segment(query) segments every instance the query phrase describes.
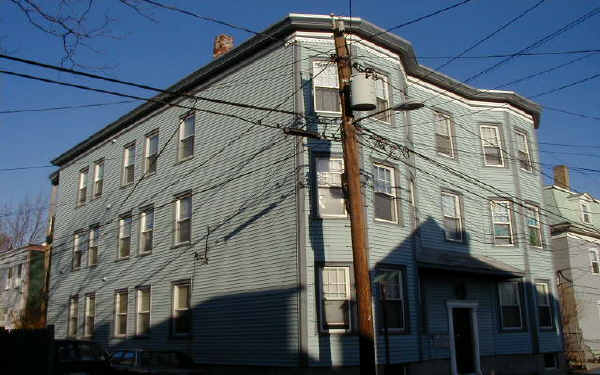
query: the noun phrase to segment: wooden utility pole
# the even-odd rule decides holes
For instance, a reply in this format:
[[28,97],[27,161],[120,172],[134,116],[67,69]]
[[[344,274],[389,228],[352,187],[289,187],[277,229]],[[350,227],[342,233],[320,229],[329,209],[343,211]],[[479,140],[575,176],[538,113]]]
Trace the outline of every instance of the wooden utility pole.
[[351,227],[351,234],[353,254],[353,260],[358,310],[360,356],[360,375],[376,374],[375,361],[372,303],[372,295],[368,261],[366,253],[366,222],[360,176],[360,156],[356,129],[353,123],[353,116],[350,101],[350,83],[352,71],[348,49],[344,34],[344,25],[343,20],[335,20],[334,33],[336,51],[342,115],[342,134],[345,176],[347,184],[348,204]]

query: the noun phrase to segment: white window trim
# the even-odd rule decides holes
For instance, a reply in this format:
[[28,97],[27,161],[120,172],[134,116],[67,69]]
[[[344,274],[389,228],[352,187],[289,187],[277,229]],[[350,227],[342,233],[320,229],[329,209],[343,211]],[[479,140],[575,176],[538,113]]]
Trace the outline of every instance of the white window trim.
[[[128,318],[128,310],[129,306],[128,301],[128,291],[123,290],[121,291],[117,291],[115,295],[115,308],[114,327],[114,331],[113,333],[115,337],[126,337],[127,335],[128,326],[127,322]],[[125,316],[125,333],[123,334],[118,333],[119,327],[119,316]],[[125,313],[119,313],[122,300],[123,294],[126,299],[126,309]]]
[[[177,161],[184,161],[193,158],[195,151],[195,145],[196,123],[195,115],[196,114],[192,113],[182,118],[179,126],[178,135],[179,141],[178,139],[177,156]],[[192,151],[191,155],[185,157],[181,157],[182,147],[183,142],[189,138],[194,138],[192,147]],[[192,134],[185,137],[183,135],[185,128],[185,123],[189,118],[193,118],[194,122],[194,130]]]
[[[319,330],[323,333],[349,333],[352,329],[352,311],[350,303],[351,300],[350,287],[349,266],[326,266],[328,265],[319,267]],[[345,299],[329,299],[338,301],[342,300],[347,301],[348,311],[348,328],[326,328],[324,325],[324,315],[323,308],[325,297],[324,299],[323,280],[323,271],[326,269],[340,269],[340,268],[344,270],[345,281],[346,297]]]
[[[150,172],[148,171],[150,164],[150,157],[155,156],[153,155],[158,155],[159,149],[158,151],[159,145],[159,136],[158,131],[156,131],[151,133],[146,136],[145,147],[144,167],[144,171],[145,175],[151,175],[156,173],[157,165],[157,160],[155,160],[155,170],[154,172]],[[157,149],[156,153],[150,155],[150,151],[151,139],[155,137],[157,138]]]
[[442,112],[434,111],[434,116],[436,117],[435,122],[436,120],[436,128],[435,135],[439,134],[437,131],[437,125],[438,121],[443,121],[446,123],[449,136],[450,144],[450,148],[451,154],[449,155],[444,153],[437,150],[437,139],[436,142],[436,153],[441,156],[452,159],[455,159],[454,141],[453,136],[452,128],[453,128],[451,116]]
[[[543,241],[542,228],[540,220],[539,207],[532,205],[526,204],[525,207],[534,211],[536,216],[536,218],[537,226],[532,226],[527,222],[526,223],[527,228],[528,230],[528,234],[527,232],[528,237],[527,242],[529,246],[536,248],[543,248]],[[530,244],[529,228],[531,228],[532,227],[537,228],[538,232],[538,234],[539,246]],[[528,217],[526,215],[525,220],[527,221]]]
[[[584,200],[580,200],[580,211],[581,219],[584,224],[592,224],[592,212],[590,209],[590,203]],[[587,222],[585,219],[587,213],[588,218]],[[583,208],[586,207],[587,211]]]
[[[99,227],[94,226],[96,227],[90,227],[88,234],[88,260],[87,262],[88,266],[94,266],[98,264],[99,250],[98,242],[99,232]],[[95,247],[96,255],[96,263],[91,263],[91,255],[90,257],[91,252],[90,249]]]
[[[79,232],[74,234],[74,244],[72,258],[72,262],[71,266],[72,270],[77,270],[81,268],[81,260],[83,256],[80,249],[81,243],[84,239],[82,235],[83,234]],[[75,262],[74,261],[77,256],[79,257],[79,264],[76,268],[75,266]]]
[[[524,140],[524,144],[525,148],[524,152],[527,154],[528,162],[529,167],[530,165],[530,169],[526,169],[521,167],[519,158],[519,169],[531,173],[533,170],[533,164],[530,151],[529,149],[528,138],[527,132],[526,134],[525,132],[518,130],[515,131],[517,137],[522,136]],[[517,152],[518,152],[522,151],[518,149],[519,143],[517,140]]]
[[[151,240],[153,240],[154,232],[154,227],[155,219],[153,206],[145,209],[141,212],[140,219],[140,239],[139,248],[140,246],[139,253],[142,254],[147,254],[152,252],[153,247],[147,251],[145,249],[144,234],[151,231]],[[146,219],[149,212],[152,212],[152,222],[153,224],[152,229],[148,230],[146,228]]]
[[[89,294],[85,296],[85,301],[84,324],[84,337],[93,337],[93,336],[95,332],[95,313],[96,309],[95,294]],[[92,334],[88,335],[88,331],[89,325],[88,321],[90,317],[94,318],[94,325],[90,328],[92,328]],[[90,301],[93,300],[94,302],[94,315],[90,314]]]
[[394,215],[396,219],[392,221],[378,218],[373,214],[376,221],[391,223],[396,224],[399,222],[399,217],[397,203],[396,190],[395,186],[396,180],[395,172],[394,168],[381,164],[377,163],[373,163],[374,166],[380,168],[385,169],[390,171],[390,182],[392,185],[392,195],[384,192],[379,192],[375,191],[375,185],[373,185],[373,193],[376,194],[378,193],[387,195],[392,198]]
[[[386,97],[384,98],[387,102],[387,112],[383,112],[382,114],[387,114],[389,121],[385,121],[380,119],[375,116],[372,117],[373,120],[379,122],[383,124],[390,125],[392,124],[392,120],[393,112],[391,109],[391,103],[389,89],[389,80],[387,76],[381,74],[377,74],[375,80],[381,80],[383,83],[384,92]],[[377,95],[375,95],[376,100],[377,99]],[[377,84],[375,81],[375,85]]]
[[[191,228],[191,224],[193,212],[193,203],[191,194],[177,198],[176,203],[175,229],[175,245],[186,244],[191,242],[192,231]],[[190,239],[185,241],[179,241],[180,233],[180,223],[187,220],[191,221],[190,222]],[[190,215],[191,216],[182,218],[181,215],[181,206],[183,199],[188,198],[190,199],[191,210]]]
[[[79,312],[79,300],[78,296],[71,296],[69,299],[69,309],[67,329],[67,337],[77,337],[79,332],[79,322],[78,318]],[[71,335],[73,324],[74,319],[75,330],[75,334]]]
[[[189,311],[191,308],[191,282],[181,282],[173,284],[173,290],[172,292],[173,296],[171,317],[172,321],[171,334],[173,336],[179,337],[184,336],[188,336],[192,334],[193,326],[193,320],[191,320],[190,331],[182,333],[177,333],[175,325],[176,325],[176,311]],[[188,299],[187,297],[188,307],[186,308],[177,308],[177,302],[179,294],[179,288],[186,287],[188,288]]]
[[[341,111],[341,102],[340,105],[340,111],[331,111],[317,110],[316,93],[316,88],[319,87],[330,88],[334,88],[339,89],[339,83],[336,87],[326,86],[317,86],[317,85],[314,79],[315,76],[320,73],[322,68],[318,70],[315,69],[315,63],[320,64],[329,63],[328,70],[332,66],[336,67],[327,61],[321,60],[316,60],[312,62],[312,75],[313,79],[312,83],[313,89],[313,107],[316,113],[328,115],[341,116],[342,112]],[[337,81],[339,82],[339,76]],[[337,69],[336,72],[337,75]]]
[[[539,328],[544,329],[553,329],[553,323],[552,321],[553,317],[553,311],[551,302],[550,297],[550,286],[548,282],[542,281],[535,282],[536,292],[536,298],[538,295],[538,288],[537,290],[538,285],[543,285],[545,289],[545,304],[541,305],[537,305],[537,297],[536,299],[536,303],[538,311],[538,322]],[[542,326],[539,320],[539,307],[544,307],[549,309],[550,313],[550,326]]]
[[[383,268],[379,268],[376,272],[387,273],[399,273],[399,282],[400,298],[385,298],[385,301],[401,301],[402,305],[401,307],[402,309],[403,320],[402,324],[403,324],[402,328],[387,328],[388,331],[392,333],[401,332],[405,332],[407,329],[406,303],[407,303],[406,298],[404,294],[404,271],[401,269]],[[379,302],[384,304],[382,284],[379,283],[380,290],[379,291]]]
[[[150,330],[151,324],[151,318],[152,300],[151,287],[141,287],[136,290],[136,335],[139,336],[144,335],[148,335]],[[143,333],[140,332],[140,314],[148,314],[149,327],[147,332]],[[149,307],[148,311],[141,311],[141,293],[147,292],[149,300]]]
[[[121,185],[126,186],[135,183],[135,161],[136,157],[135,152],[135,143],[131,143],[124,147],[123,155],[122,174],[122,178]],[[127,181],[127,169],[129,166],[133,166],[134,173],[133,174],[133,181]],[[132,164],[129,164],[129,155],[131,152],[133,149],[133,159]]]
[[[344,208],[345,214],[343,215],[326,214],[322,214],[318,202],[317,203],[318,216],[321,218],[348,218],[348,214],[345,203]],[[345,165],[343,157],[334,157],[318,156],[317,159],[327,159],[328,161],[335,160],[342,160],[342,165],[345,172]],[[331,185],[319,184],[317,175],[317,189],[323,188],[328,189],[332,187]],[[334,187],[342,189],[342,184]],[[315,172],[318,174],[318,171]],[[318,196],[317,198],[318,201]],[[318,195],[318,191],[317,194]]]
[[504,306],[502,302],[502,297],[501,286],[502,282],[497,284],[498,295],[500,315],[500,323],[502,330],[507,331],[515,331],[522,330],[524,326],[523,325],[523,314],[521,302],[521,287],[520,283],[514,282],[505,282],[510,283],[516,284],[517,301],[517,305],[504,305],[507,306],[518,306],[519,312],[520,327],[504,327],[504,322],[502,306]]
[[[443,203],[442,206],[442,214],[444,218],[458,219],[459,227],[460,239],[449,238],[447,232],[444,227],[444,235],[446,240],[452,242],[460,243],[464,242],[463,233],[463,224],[462,211],[460,201],[460,197],[458,194],[446,191],[442,191],[442,196],[447,195],[445,196],[450,196],[454,198],[455,206],[455,216],[450,216],[445,213],[443,209]],[[442,199],[443,201],[443,196]]]
[[[102,167],[103,171],[102,175],[104,175],[104,160],[101,160],[94,163],[94,174],[93,193],[93,197],[96,198],[101,196],[103,192],[104,188],[103,184],[104,180],[104,178],[105,177],[99,178],[99,171]],[[98,192],[97,186],[98,182],[100,182],[102,186],[102,191],[99,195]]]
[[[126,259],[131,256],[132,234],[132,230],[133,230],[132,226],[133,222],[132,216],[128,215],[124,215],[119,218],[119,231],[118,235],[117,258],[120,259]],[[129,254],[126,256],[121,256],[121,240],[129,237]],[[128,218],[130,220],[129,229],[129,233],[125,233],[127,235],[124,235],[124,231],[125,222]]]
[[[485,166],[492,167],[496,167],[500,168],[505,166],[502,146],[502,142],[499,130],[497,126],[487,125],[480,125],[480,134],[484,164]],[[481,130],[484,128],[494,129],[494,130],[498,144],[498,148],[500,152],[500,164],[498,165],[492,164],[488,164],[485,153],[485,141],[483,137],[483,133]]]
[[[590,270],[592,274],[592,275],[596,275],[600,276],[600,252],[596,249],[589,249],[588,251],[588,255],[590,262]],[[599,272],[594,272],[594,268],[592,264],[597,263],[598,268]],[[597,260],[595,262],[591,255],[592,252],[595,253],[596,257]]]
[[[79,171],[79,179],[77,193],[77,206],[80,206],[85,204],[87,200],[87,189],[89,174],[89,168],[85,168]],[[83,199],[81,199],[83,189],[84,191],[85,189],[85,194],[83,194]]]
[[[510,201],[504,200],[491,200],[490,205],[492,224],[492,234],[494,246],[511,247],[515,246],[512,222],[512,206]],[[493,206],[495,202],[497,204],[502,203],[506,203],[508,212],[508,222],[510,237],[510,242],[512,243],[506,244],[500,244],[496,243],[496,237],[495,224],[504,225],[508,223],[500,222],[495,220],[494,210]]]

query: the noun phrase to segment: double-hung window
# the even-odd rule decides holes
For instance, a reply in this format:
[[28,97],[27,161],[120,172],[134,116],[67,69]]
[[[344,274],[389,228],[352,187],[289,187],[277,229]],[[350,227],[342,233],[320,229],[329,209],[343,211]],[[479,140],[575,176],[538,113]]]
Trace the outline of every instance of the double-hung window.
[[590,224],[592,221],[592,217],[590,208],[588,203],[583,201],[581,201],[580,205],[581,209],[582,221],[587,224]]
[[77,196],[77,205],[81,205],[85,204],[86,201],[87,191],[88,173],[89,169],[87,168],[83,168],[79,173],[78,195]]
[[344,163],[342,157],[316,157],[317,178],[318,192],[318,209],[320,217],[346,217],[346,212],[345,201],[342,186],[342,176],[344,172]]
[[382,309],[382,320],[385,328],[392,330],[396,330],[400,331],[405,329],[405,301],[403,283],[403,276],[401,270],[379,270],[376,279],[380,288],[379,293],[379,298]]
[[313,76],[314,98],[315,111],[318,112],[341,113],[340,99],[339,94],[339,84],[337,66],[327,61],[313,61]]
[[523,170],[531,172],[532,168],[531,156],[529,150],[527,134],[517,131],[516,136],[518,152],[518,156],[520,167]]
[[87,241],[86,241],[84,233],[80,232],[74,234],[74,245],[73,249],[72,268],[73,270],[77,270],[81,267],[81,263],[82,255],[85,251],[87,246]]
[[131,245],[131,238],[132,218],[130,214],[128,214],[119,218],[119,241],[118,245],[119,249],[118,254],[118,258],[125,258],[129,257],[130,253]]
[[499,130],[497,126],[481,125],[480,128],[481,138],[484,155],[484,162],[486,166],[495,166],[500,167],[504,166],[504,162],[500,137]]
[[502,329],[512,330],[516,329],[520,329],[523,327],[521,305],[520,283],[512,281],[507,282],[498,283],[499,291],[499,298]]
[[183,119],[180,125],[179,132],[179,143],[178,160],[185,160],[192,157],[194,152],[195,128],[195,116],[192,114]]
[[490,201],[491,207],[494,245],[512,245],[513,243],[512,221],[511,208],[511,204],[509,201],[497,200]]
[[135,178],[135,143],[133,143],[128,145],[124,147],[123,162],[122,181],[122,185],[128,185],[133,183]]
[[389,93],[387,81],[384,77],[378,77],[375,81],[375,88],[376,106],[375,113],[382,112],[373,117],[379,120],[387,123],[391,123],[391,112],[392,111],[388,110],[389,106]]
[[151,291],[150,287],[141,287],[137,289],[137,297],[136,330],[136,335],[146,335],[150,328],[150,317],[151,295]]
[[590,264],[591,272],[594,274],[600,274],[600,259],[599,255],[598,250],[592,249],[593,250],[589,250]]
[[525,205],[525,210],[528,232],[528,237],[529,245],[536,247],[542,247],[541,227],[539,219],[539,208],[534,206]]
[[397,223],[397,205],[395,191],[395,182],[394,169],[390,167],[378,164],[374,164],[373,167],[374,189],[374,199],[375,219],[386,221]]
[[96,307],[95,298],[95,294],[88,294],[85,298],[85,310],[84,333],[84,337],[93,337],[95,330],[95,315]]
[[442,200],[443,222],[444,226],[445,238],[450,241],[455,241],[459,242],[463,241],[463,230],[460,200],[460,196],[454,193],[446,192],[441,193]]
[[9,289],[12,287],[14,274],[13,268],[12,266],[8,268],[7,273],[6,284],[5,289]]
[[536,301],[538,313],[538,323],[540,328],[553,328],[552,316],[552,312],[548,282],[543,282],[539,281],[535,283],[536,291]]
[[436,131],[436,149],[437,153],[454,159],[454,148],[452,136],[452,122],[450,117],[446,114],[438,112],[434,112],[435,123]]
[[128,290],[121,290],[116,292],[115,297],[115,311],[114,328],[115,326],[114,335],[117,336],[126,336],[127,332],[127,322],[128,300]]
[[97,226],[90,228],[88,236],[88,266],[92,266],[97,265],[98,261],[98,245],[100,233],[100,228]]
[[104,160],[101,160],[94,163],[94,177],[93,194],[94,198],[97,198],[101,196],[103,191],[104,169]]
[[175,240],[176,244],[187,243],[191,241],[191,231],[192,209],[192,195],[187,195],[181,197],[176,200],[175,215],[176,220],[175,227]]
[[140,240],[140,254],[143,254],[151,252],[153,247],[153,238],[154,216],[154,209],[151,207],[145,209],[141,212],[140,225],[140,233],[141,231]]
[[148,175],[155,173],[157,168],[157,164],[158,148],[159,142],[158,132],[154,132],[146,136],[145,151],[145,174]]
[[320,284],[321,288],[320,299],[320,316],[321,330],[331,332],[344,332],[349,331],[351,326],[350,299],[350,292],[349,267],[337,267],[325,266],[320,268]]
[[173,285],[173,305],[172,317],[173,321],[172,326],[172,333],[174,336],[190,334],[192,329],[192,321],[190,305],[191,290],[189,281],[179,282]]
[[69,316],[68,325],[68,330],[67,335],[70,337],[76,337],[78,330],[78,296],[72,296],[69,301],[69,311],[68,318]]

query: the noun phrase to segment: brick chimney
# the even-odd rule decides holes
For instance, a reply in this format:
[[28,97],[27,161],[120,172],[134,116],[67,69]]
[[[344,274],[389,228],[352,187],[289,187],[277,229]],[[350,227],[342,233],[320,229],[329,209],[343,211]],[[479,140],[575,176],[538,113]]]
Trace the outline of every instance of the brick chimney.
[[229,35],[225,34],[221,34],[216,37],[214,42],[213,53],[213,58],[217,58],[230,51],[234,47],[233,41],[233,37]]
[[554,167],[554,185],[570,190],[570,183],[569,170],[567,166],[563,165],[559,165]]

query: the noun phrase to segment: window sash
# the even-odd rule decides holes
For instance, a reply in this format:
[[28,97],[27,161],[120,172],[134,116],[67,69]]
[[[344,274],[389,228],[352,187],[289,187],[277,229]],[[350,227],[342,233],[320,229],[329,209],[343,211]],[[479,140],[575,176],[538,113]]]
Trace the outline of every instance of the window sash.
[[589,253],[592,273],[596,274],[600,274],[600,261],[597,250],[590,250]]
[[[504,245],[506,246],[513,245],[512,220],[511,209],[511,205],[509,201],[501,201],[493,200],[490,202],[492,215],[493,233],[494,243],[497,245]],[[502,243],[502,240],[506,240],[506,243]],[[501,234],[506,233],[508,234]]]
[[542,247],[541,230],[541,224],[539,220],[539,208],[532,206],[525,206],[528,231],[528,240],[530,245],[537,247]]
[[69,312],[68,335],[70,337],[76,337],[78,330],[78,297],[71,297],[69,303]]
[[[350,322],[351,318],[350,307],[350,292],[349,267],[338,267],[326,266],[320,268],[320,285],[321,291],[320,295],[321,301],[320,305],[321,313],[321,329],[325,331],[349,331],[351,326]],[[328,312],[332,309],[342,308],[342,319],[337,321],[328,321]]]
[[581,202],[580,206],[581,206],[582,217],[582,221],[585,223],[591,223],[591,212],[587,203]]
[[436,151],[440,154],[450,157],[454,158],[454,148],[452,136],[451,121],[450,117],[444,114],[435,111],[436,131]]
[[[389,99],[388,84],[386,80],[382,77],[378,77],[375,81],[376,105],[374,112],[378,112],[383,111],[389,108]],[[391,123],[391,111],[386,111],[378,114],[373,117],[376,119],[387,123]]]
[[104,162],[102,161],[96,163],[94,169],[94,197],[102,196],[101,195],[103,190],[104,168]]
[[126,336],[127,332],[127,321],[128,299],[128,292],[119,292],[116,294],[115,313],[115,330],[114,332],[115,336]]
[[319,215],[323,217],[347,217],[345,201],[342,189],[342,177],[344,170],[344,163],[342,158],[336,157],[332,158],[322,157],[318,157],[316,161],[318,193],[318,207]]
[[95,312],[96,308],[95,303],[95,295],[90,295],[86,297],[85,310],[84,333],[86,337],[90,337],[94,335],[95,321]]
[[446,192],[442,192],[442,208],[444,220],[445,238],[452,241],[462,241],[463,230],[462,227],[462,217],[461,212],[460,199],[458,195]]
[[544,282],[535,282],[536,290],[536,301],[538,312],[538,323],[541,328],[553,328],[552,315],[552,310],[551,306],[549,288],[548,283]]
[[75,269],[79,269],[81,265],[81,260],[82,252],[81,243],[85,241],[84,240],[81,235],[81,234],[76,233],[74,236],[74,246],[73,251],[72,268]]
[[[520,284],[515,282],[505,282],[498,284],[499,301],[501,314],[501,324],[503,329],[510,330],[519,329],[523,328],[523,324],[521,303],[520,288]],[[515,317],[507,316],[506,312],[513,311],[513,310],[516,309],[518,313],[518,318],[519,322],[518,326],[516,325],[508,325],[506,320]],[[504,292],[510,290],[512,295],[508,297],[514,301],[507,301],[503,299]]]
[[146,137],[145,165],[145,173],[150,174],[156,172],[157,163],[158,145],[158,134],[154,134]]
[[519,157],[520,168],[526,171],[531,171],[532,167],[530,152],[529,153],[528,139],[526,134],[519,132],[516,133],[517,139],[517,145],[518,149]]
[[395,191],[395,180],[394,169],[389,167],[377,164],[373,164],[374,188],[375,198],[374,203],[375,219],[380,220],[396,223],[397,221],[397,205]]
[[314,101],[315,111],[320,112],[341,113],[341,108],[339,94],[339,84],[337,68],[335,64],[323,61],[313,61],[313,75]]
[[123,168],[123,186],[134,182],[135,174],[135,145],[131,145],[124,149]]
[[151,292],[150,288],[144,288],[142,289],[138,289],[137,294],[137,308],[136,331],[136,335],[143,335],[148,333],[150,326],[150,320],[151,298]]
[[130,254],[131,242],[132,218],[131,216],[122,217],[119,221],[119,258],[127,258]]
[[152,250],[153,242],[154,213],[154,209],[150,209],[143,212],[142,211],[140,223],[141,221],[140,229],[141,227],[141,252],[143,253],[148,252]]
[[183,243],[191,241],[191,220],[193,212],[191,196],[187,196],[181,198],[176,201],[176,243]]
[[79,181],[78,196],[78,201],[77,199],[78,204],[82,204],[85,203],[86,199],[87,191],[87,187],[88,171],[87,169],[83,171],[80,171]]
[[384,316],[381,318],[385,319],[385,327],[390,330],[401,330],[405,329],[405,314],[403,280],[403,273],[399,270],[387,270],[380,270],[377,279],[380,288],[379,293],[379,298]]
[[195,116],[191,115],[182,120],[179,131],[179,150],[178,155],[180,160],[186,159],[194,155],[194,151],[195,129]]
[[486,126],[482,125],[480,128],[482,146],[484,153],[484,164],[487,166],[504,166],[503,153],[501,147],[501,143],[499,133],[499,129],[494,126]]
[[172,331],[173,335],[187,335],[191,333],[192,325],[190,305],[191,291],[191,286],[188,282],[184,284],[176,284],[173,288],[173,301],[172,305],[173,307],[172,316],[173,320]]

